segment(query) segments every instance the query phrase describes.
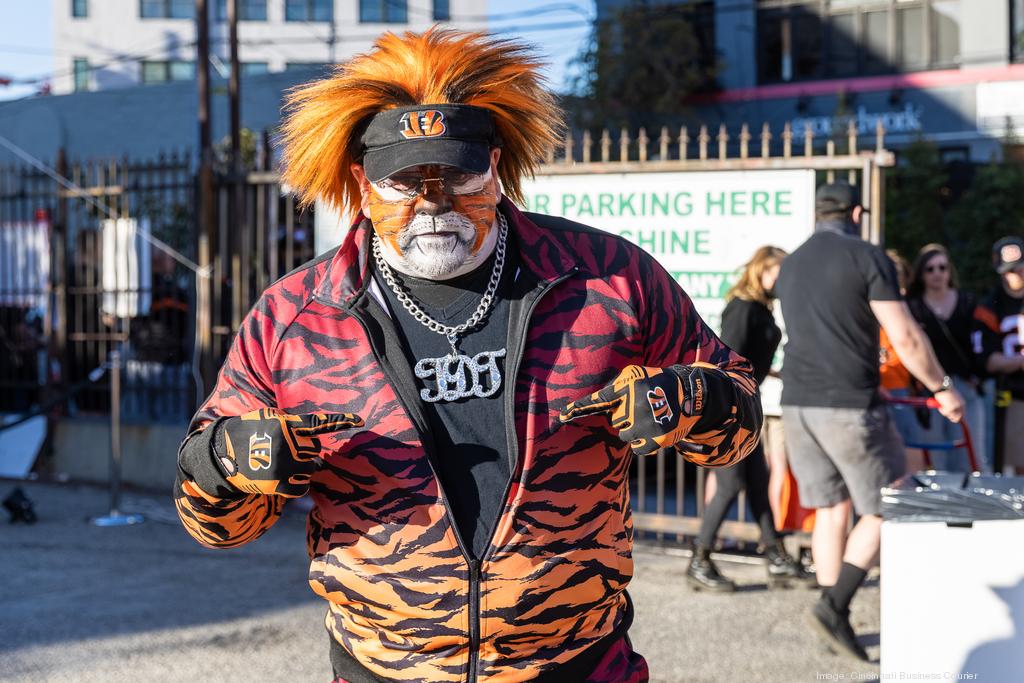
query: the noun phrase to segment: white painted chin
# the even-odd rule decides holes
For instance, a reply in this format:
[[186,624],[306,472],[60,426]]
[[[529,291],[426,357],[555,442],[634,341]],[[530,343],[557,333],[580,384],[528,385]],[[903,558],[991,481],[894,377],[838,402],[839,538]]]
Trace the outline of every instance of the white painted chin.
[[488,258],[496,245],[497,231],[493,225],[480,249],[475,254],[471,251],[476,238],[476,230],[472,222],[460,213],[452,211],[435,217],[418,215],[399,233],[396,240],[401,251],[397,251],[387,242],[381,240],[381,254],[389,266],[404,274],[423,279],[442,280],[450,279],[472,271]]

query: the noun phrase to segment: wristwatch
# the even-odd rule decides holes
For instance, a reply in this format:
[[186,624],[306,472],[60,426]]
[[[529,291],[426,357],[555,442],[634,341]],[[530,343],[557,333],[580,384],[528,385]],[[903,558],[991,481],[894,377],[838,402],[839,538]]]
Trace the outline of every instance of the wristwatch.
[[944,375],[941,382],[940,387],[932,391],[933,394],[935,394],[943,392],[953,388],[954,386],[952,378],[948,375]]

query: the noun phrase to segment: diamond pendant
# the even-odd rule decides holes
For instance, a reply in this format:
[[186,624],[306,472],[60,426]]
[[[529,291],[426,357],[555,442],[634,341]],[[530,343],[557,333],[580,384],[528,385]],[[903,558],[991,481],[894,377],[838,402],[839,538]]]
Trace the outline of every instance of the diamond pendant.
[[435,380],[437,389],[433,393],[428,387],[420,391],[421,400],[432,403],[441,401],[450,402],[463,398],[476,397],[484,398],[494,395],[501,386],[502,378],[496,360],[506,355],[506,349],[502,348],[495,351],[485,351],[478,353],[471,358],[463,354],[457,353],[453,346],[453,351],[445,356],[419,359],[415,365],[414,372],[417,377],[424,380]]

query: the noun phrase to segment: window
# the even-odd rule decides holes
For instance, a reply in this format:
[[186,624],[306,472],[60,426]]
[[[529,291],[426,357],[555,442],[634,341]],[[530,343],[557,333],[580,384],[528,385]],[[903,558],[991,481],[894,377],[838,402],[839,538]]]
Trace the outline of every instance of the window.
[[141,62],[141,75],[143,83],[159,83],[171,81],[187,81],[195,78],[195,62],[179,60],[161,61],[146,60]]
[[1024,61],[1024,0],[1012,0],[1011,7],[1011,53],[1013,61],[1018,62]]
[[269,73],[268,62],[241,62],[240,75],[243,77],[266,74]]
[[899,28],[899,36],[898,45],[900,49],[898,64],[902,69],[911,70],[923,68],[927,62],[925,50],[924,32],[920,29],[924,23],[924,9],[920,7],[905,7],[898,10]]
[[446,21],[450,20],[450,4],[449,0],[434,0],[433,5],[433,20],[438,21]]
[[76,92],[89,90],[89,78],[90,72],[87,58],[75,58],[73,61],[73,87]]
[[958,65],[960,54],[960,4],[959,0],[936,0],[931,3],[932,36],[934,41],[933,60],[936,66],[952,67]]
[[285,21],[298,21],[333,22],[333,0],[285,0]]
[[328,64],[321,62],[287,62],[285,66],[285,71],[307,70],[318,69],[327,69]]
[[361,23],[407,23],[407,0],[359,0],[359,19]]
[[858,46],[854,39],[858,17],[856,13],[845,13],[831,16],[828,28],[829,34],[826,70],[830,76],[848,76],[855,75],[858,70]]
[[71,5],[71,16],[75,18],[88,18],[88,0],[72,0]]
[[[836,78],[914,70],[957,68],[960,62],[960,22],[961,0],[758,0],[757,25],[758,74],[760,83],[803,80],[815,78]],[[1024,60],[1024,0],[1014,0],[1017,43]]]
[[193,0],[140,0],[140,17],[147,18],[194,19],[194,4]]
[[[267,0],[238,0],[238,5],[239,21],[267,21]],[[220,21],[227,21],[228,16],[227,9],[227,4],[228,0],[218,0],[216,7],[216,18]]]
[[863,49],[864,53],[863,68],[865,72],[873,74],[883,73],[889,70],[892,58],[889,46],[889,36],[890,16],[888,10],[880,11],[867,11],[862,14],[864,32]]

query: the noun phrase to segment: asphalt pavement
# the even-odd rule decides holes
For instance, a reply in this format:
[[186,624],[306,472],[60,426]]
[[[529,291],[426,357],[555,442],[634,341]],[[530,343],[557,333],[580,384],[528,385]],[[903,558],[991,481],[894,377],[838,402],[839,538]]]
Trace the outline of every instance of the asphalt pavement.
[[[34,503],[40,520],[34,525],[0,523],[0,681],[38,683],[239,682],[330,682],[324,603],[308,589],[303,513],[289,511],[263,538],[240,549],[215,551],[200,547],[179,527],[169,495],[125,494],[122,509],[146,514],[143,525],[105,529],[88,524],[88,518],[106,513],[109,501],[105,489],[69,484],[20,483]],[[870,680],[878,675],[877,664],[865,664],[828,652],[807,625],[804,617],[817,595],[813,590],[767,590],[763,567],[750,557],[721,563],[722,570],[741,584],[739,593],[726,595],[691,592],[682,580],[687,561],[684,551],[641,544],[635,548],[635,577],[629,589],[637,611],[631,635],[635,648],[649,660],[653,682],[761,681],[787,683],[824,680],[842,673],[846,680]],[[853,602],[853,624],[872,658],[878,657],[879,589],[872,580]],[[17,483],[0,480],[0,499]]]

